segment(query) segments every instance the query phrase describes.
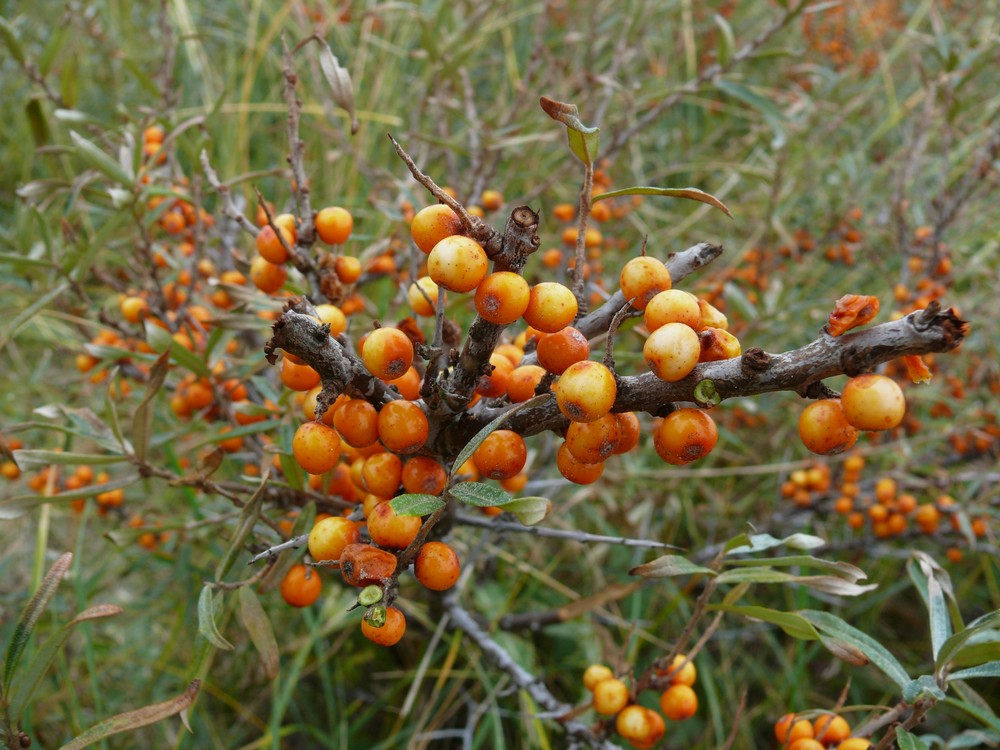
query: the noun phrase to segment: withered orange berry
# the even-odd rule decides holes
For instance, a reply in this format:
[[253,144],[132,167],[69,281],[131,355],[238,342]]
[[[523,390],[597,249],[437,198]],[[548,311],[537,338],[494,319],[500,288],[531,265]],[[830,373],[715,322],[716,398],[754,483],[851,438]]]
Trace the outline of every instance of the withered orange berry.
[[704,299],[699,299],[698,301],[701,312],[701,326],[698,330],[702,327],[711,327],[723,330],[728,330],[728,320],[724,314]]
[[251,263],[249,274],[252,283],[260,290],[271,295],[281,289],[287,278],[287,272],[283,266],[271,263],[259,255]]
[[644,310],[653,297],[661,292],[671,289],[672,283],[669,271],[659,259],[643,256],[627,261],[620,274],[620,285],[625,299],[630,302],[635,309]]
[[500,271],[487,275],[477,287],[474,300],[475,309],[484,320],[497,325],[508,325],[521,317],[527,308],[530,300],[530,288],[524,278],[517,273]]
[[659,378],[668,382],[675,382],[689,375],[697,364],[701,355],[701,345],[697,333],[686,325],[679,323],[667,323],[651,333],[643,347],[643,354],[648,366]]
[[265,225],[258,234],[255,241],[258,254],[272,264],[283,264],[290,258],[288,249],[293,247],[295,240],[293,233],[283,227],[278,227],[278,233],[269,225]]
[[524,320],[532,327],[544,333],[554,333],[564,328],[572,323],[578,311],[578,303],[574,294],[569,288],[556,282],[542,282],[532,287],[528,305],[523,314]]
[[388,647],[396,644],[405,635],[406,624],[405,617],[399,609],[390,606],[386,608],[386,620],[383,626],[376,628],[363,619],[361,626],[362,634],[369,640],[379,645]]
[[384,380],[392,380],[405,374],[413,362],[414,350],[412,342],[403,331],[396,328],[385,327],[372,330],[365,340],[361,353],[361,359],[369,371],[374,375]]
[[296,430],[292,443],[293,456],[301,468],[309,474],[323,474],[335,467],[340,457],[340,439],[336,431],[324,423],[312,421],[304,423]]
[[292,606],[299,607],[311,606],[318,598],[322,587],[319,572],[304,565],[299,564],[292,567],[285,576],[280,585],[280,592],[283,599]]
[[438,242],[430,252],[427,262],[428,274],[439,286],[447,290],[462,293],[472,291],[482,282],[487,273],[489,262],[486,254],[481,245],[472,239],[461,235],[453,235]]
[[352,284],[358,281],[362,272],[362,265],[359,259],[351,256],[338,256],[334,262],[334,270],[339,280],[344,284]]
[[422,545],[414,561],[414,574],[418,581],[428,589],[436,591],[444,591],[451,588],[457,582],[461,572],[460,560],[457,554],[451,546],[443,542],[437,541],[431,541]]
[[498,480],[507,479],[514,476],[520,472],[524,466],[527,456],[527,451],[523,438],[515,432],[508,430],[496,430],[486,438],[473,454],[473,460],[480,474],[488,478]]
[[420,516],[398,516],[387,501],[376,505],[367,518],[367,527],[372,541],[382,547],[390,549],[405,549],[416,537],[422,524]]
[[863,738],[849,738],[837,745],[837,750],[870,750],[873,746],[870,740]]
[[411,222],[411,235],[414,242],[422,252],[426,254],[430,253],[437,243],[447,237],[460,234],[462,230],[462,225],[456,213],[449,206],[438,204],[422,208],[413,218]]
[[621,432],[617,416],[610,413],[594,421],[587,423],[571,422],[566,434],[566,444],[568,449],[578,461],[590,464],[603,462],[613,454],[621,437]]
[[690,718],[696,714],[698,706],[697,696],[693,689],[687,685],[677,684],[670,687],[661,694],[659,704],[663,715],[668,719],[674,721],[682,721]]
[[137,324],[145,317],[148,312],[148,304],[146,300],[141,297],[135,296],[130,296],[122,299],[120,305],[120,310],[123,318],[128,322],[133,324]]
[[364,488],[369,492],[381,497],[390,498],[395,495],[401,482],[403,465],[400,457],[391,452],[381,452],[366,458],[362,470],[362,477]]
[[566,327],[554,333],[542,335],[537,344],[536,355],[540,365],[550,372],[557,374],[561,374],[571,365],[581,361],[587,360],[590,354],[590,347],[587,338],[577,329],[573,327]]
[[701,328],[702,322],[701,309],[698,303],[698,298],[688,292],[677,289],[670,289],[656,294],[645,307],[644,318],[647,329],[651,332],[669,323],[681,323],[696,330]]
[[824,745],[816,740],[811,738],[802,738],[794,741],[788,746],[788,750],[825,750]]
[[671,412],[662,422],[654,434],[654,447],[663,460],[674,465],[683,465],[706,456],[716,445],[718,438],[718,431],[713,419],[706,412],[693,408],[682,408]]
[[590,464],[584,463],[575,458],[564,441],[556,453],[556,464],[559,471],[566,479],[574,483],[584,485],[591,484],[597,481],[603,473],[604,463],[596,463]]
[[597,684],[602,681],[614,677],[612,670],[607,666],[600,664],[593,664],[588,666],[583,675],[583,684],[587,690],[593,691]]
[[438,285],[428,276],[424,276],[411,283],[407,290],[407,300],[411,308],[418,316],[431,317],[435,315],[439,292]]
[[431,458],[423,456],[414,456],[407,461],[403,468],[402,481],[404,489],[407,493],[437,495],[442,493],[447,483],[447,474],[443,466],[438,462]]
[[704,327],[698,335],[701,346],[701,353],[698,362],[707,362],[720,361],[737,357],[741,354],[741,345],[738,339],[728,331],[710,327]]
[[902,390],[896,382],[886,376],[875,374],[866,374],[851,379],[844,388],[841,397],[841,404],[845,418],[856,429],[873,431],[893,429],[901,423],[905,414],[905,400]]
[[809,404],[802,412],[799,419],[799,434],[805,447],[815,453],[822,455],[834,455],[849,449],[856,443],[859,431],[848,423],[842,409],[840,399],[822,399]]
[[598,362],[588,360],[573,364],[565,370],[556,385],[556,398],[559,409],[569,419],[576,422],[592,422],[609,413],[617,397],[617,388],[614,375],[606,366]]
[[618,734],[628,740],[641,742],[650,735],[653,727],[648,715],[648,710],[641,705],[633,704],[625,707],[617,715],[615,724]]
[[640,434],[640,423],[638,418],[634,412],[622,412],[614,415],[618,421],[620,436],[618,443],[613,451],[613,455],[620,455],[629,452],[638,445]]
[[797,719],[795,714],[790,713],[782,716],[775,724],[774,730],[776,738],[779,743],[791,743],[803,738],[813,739],[814,733],[812,724],[806,719]]
[[392,576],[396,569],[397,559],[395,555],[389,552],[364,543],[349,544],[344,548],[340,557],[340,565],[342,576],[348,584],[357,587],[380,583]]
[[351,399],[340,406],[334,414],[334,426],[345,442],[353,448],[365,448],[374,444],[378,438],[378,429],[377,425],[378,413],[373,405],[362,399]]
[[534,397],[536,388],[545,374],[545,369],[537,365],[522,365],[513,370],[508,381],[507,395],[512,403],[520,403]]
[[833,714],[826,714],[815,719],[813,723],[814,734],[814,738],[821,743],[825,745],[829,745],[833,743],[838,743],[848,738],[851,732],[851,728],[848,722],[841,716]]
[[282,360],[281,379],[285,386],[296,391],[308,391],[320,384],[320,376],[318,372],[308,365],[302,364],[297,364],[290,359],[286,358]]
[[317,522],[309,534],[308,543],[309,554],[316,561],[339,560],[344,549],[347,545],[357,543],[360,539],[360,532],[355,522],[341,516],[330,516]]
[[671,685],[685,685],[689,687],[693,686],[697,677],[697,670],[693,661],[687,660],[685,654],[678,654],[674,658],[669,666],[658,673],[664,676],[670,675],[669,679]]
[[346,316],[340,308],[332,304],[321,304],[316,306],[316,314],[320,321],[330,326],[330,335],[335,337],[346,331],[347,323]]
[[315,225],[316,231],[322,241],[328,244],[342,244],[348,240],[353,228],[353,216],[348,210],[341,207],[328,207],[319,211],[315,217]]
[[593,688],[593,705],[596,712],[606,716],[613,716],[626,707],[629,701],[629,690],[621,680],[611,677],[598,682]]
[[377,422],[379,439],[388,450],[404,455],[418,451],[425,443],[429,434],[429,425],[427,417],[419,405],[413,402],[402,400],[394,400],[383,406],[379,412]]

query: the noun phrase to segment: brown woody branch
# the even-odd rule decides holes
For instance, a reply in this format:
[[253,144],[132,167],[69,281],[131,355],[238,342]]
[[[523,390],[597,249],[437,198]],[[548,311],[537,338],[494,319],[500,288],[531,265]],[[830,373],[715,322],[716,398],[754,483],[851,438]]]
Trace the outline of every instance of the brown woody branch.
[[300,139],[299,126],[302,104],[296,95],[295,89],[298,79],[294,66],[294,61],[286,39],[283,35],[282,40],[283,53],[282,62],[284,85],[283,90],[285,102],[288,111],[287,118],[287,135],[290,151],[288,161],[292,171],[294,182],[293,189],[299,221],[298,232],[298,245],[307,248],[315,244],[315,227],[310,198],[310,190],[304,166],[304,142]]
[[236,223],[245,231],[255,238],[260,231],[254,223],[250,221],[236,205],[233,199],[229,186],[221,182],[210,162],[207,151],[202,149],[200,159],[205,176],[209,183],[222,199],[222,211],[225,216]]

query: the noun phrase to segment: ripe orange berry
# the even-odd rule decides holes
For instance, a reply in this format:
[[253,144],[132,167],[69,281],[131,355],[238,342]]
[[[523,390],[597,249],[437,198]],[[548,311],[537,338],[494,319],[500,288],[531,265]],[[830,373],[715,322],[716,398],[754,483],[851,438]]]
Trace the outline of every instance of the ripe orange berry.
[[437,284],[428,276],[424,276],[411,283],[407,291],[407,300],[410,306],[417,315],[425,317],[433,317],[436,312],[436,305],[438,301],[439,289]]
[[364,489],[373,494],[389,499],[395,495],[401,482],[402,472],[402,459],[394,453],[388,452],[382,452],[366,458],[362,470],[362,478]]
[[851,728],[849,724],[843,717],[833,714],[828,714],[816,718],[813,723],[814,734],[814,738],[821,743],[825,745],[829,745],[833,743],[838,743],[848,738],[851,732]]
[[568,222],[573,220],[576,214],[576,205],[569,203],[560,203],[553,207],[553,215],[558,221]]
[[343,550],[340,557],[340,565],[342,576],[348,584],[357,587],[380,583],[392,576],[396,569],[397,559],[395,555],[390,552],[362,543],[347,545]]
[[403,331],[396,328],[384,327],[371,331],[365,340],[361,353],[361,359],[372,374],[384,380],[392,380],[405,374],[413,362],[414,350],[412,342]]
[[425,443],[429,434],[429,425],[427,417],[418,404],[404,400],[394,400],[382,407],[378,414],[377,422],[379,439],[386,448],[396,453],[404,455],[418,451]]
[[484,250],[475,240],[461,235],[452,235],[441,240],[431,250],[427,261],[428,275],[441,287],[447,290],[462,293],[472,291],[482,282],[487,273],[489,262]]
[[[686,656],[683,654],[678,654],[673,660],[670,666],[658,673],[664,676],[672,674],[669,679],[671,685],[684,685],[691,687],[695,683],[697,676],[697,670],[694,662],[689,660],[685,664]],[[684,666],[674,672],[683,662]]]
[[154,143],[159,144],[163,142],[165,135],[164,127],[157,125],[153,125],[145,129],[142,135],[144,143]]
[[540,365],[550,372],[557,374],[561,374],[571,365],[589,358],[590,348],[587,338],[578,330],[572,327],[565,327],[559,331],[541,336],[537,343],[536,354]]
[[282,362],[281,379],[285,386],[296,391],[308,391],[317,386],[320,381],[320,374],[308,365],[302,364],[297,364],[287,357]]
[[457,554],[451,546],[443,542],[437,541],[431,541],[422,545],[415,559],[414,566],[414,574],[418,581],[428,589],[436,591],[443,591],[451,588],[457,581],[461,572],[460,561]]
[[530,290],[528,284],[523,277],[516,273],[508,272],[495,272],[485,277],[476,289],[474,304],[479,316],[495,325],[507,325],[514,322],[524,314],[528,306],[530,298]]
[[528,400],[534,396],[537,387],[545,373],[545,369],[537,365],[523,365],[513,370],[508,381],[507,395],[512,403],[518,403]]
[[661,292],[671,289],[672,282],[669,271],[663,263],[654,257],[642,256],[628,261],[623,268],[620,275],[620,285],[626,300],[630,300],[633,307],[640,310],[644,310],[653,297]]
[[378,415],[377,411],[369,402],[359,399],[351,399],[339,407],[334,414],[333,425],[346,443],[355,448],[365,448],[374,444],[378,438],[378,429],[377,425]]
[[692,328],[680,323],[667,323],[651,333],[644,344],[643,353],[647,365],[660,379],[670,382],[675,382],[687,376],[698,363],[701,355],[701,344],[698,336]]
[[696,714],[698,706],[697,696],[693,689],[686,685],[678,684],[673,685],[661,694],[659,704],[663,715],[668,719],[674,721],[682,721],[692,717]]
[[280,585],[280,592],[283,599],[292,606],[299,607],[306,607],[314,603],[319,596],[322,586],[319,572],[301,564],[292,567],[283,579]]
[[583,675],[583,683],[586,689],[592,691],[599,682],[612,678],[613,674],[612,670],[607,666],[600,664],[593,664],[588,666]]
[[526,462],[527,452],[523,438],[518,434],[509,430],[496,430],[486,438],[473,454],[473,461],[481,475],[491,479],[499,480],[511,478],[520,472]]
[[605,463],[596,463],[590,464],[584,463],[575,458],[564,441],[556,453],[556,464],[559,471],[567,480],[582,485],[591,484],[597,481],[603,473]]
[[509,382],[513,369],[512,363],[505,356],[495,353],[490,355],[489,361],[494,369],[488,374],[481,376],[477,384],[476,393],[487,398],[495,398],[500,397],[507,393]]
[[566,446],[576,459],[587,464],[601,463],[613,454],[621,438],[621,429],[617,415],[610,413],[590,423],[571,422],[566,434]]
[[390,549],[404,549],[413,541],[422,525],[422,519],[418,516],[398,516],[387,501],[376,505],[367,518],[367,527],[372,541],[382,547]]
[[603,363],[588,360],[573,364],[564,371],[556,385],[556,398],[560,411],[570,420],[578,422],[593,422],[610,412],[617,395],[617,388],[614,375]]
[[140,322],[148,312],[148,304],[146,300],[141,297],[133,296],[122,298],[120,305],[120,310],[124,319],[129,323],[136,324]]
[[572,291],[564,285],[554,282],[542,282],[532,287],[528,305],[523,314],[524,320],[532,327],[544,333],[554,333],[564,328],[572,323],[578,311],[578,303]]
[[483,207],[489,211],[494,211],[498,209],[503,205],[504,199],[502,193],[496,190],[487,189],[483,191],[480,197],[480,201]]
[[430,253],[437,243],[447,237],[459,234],[462,230],[462,225],[457,215],[449,206],[438,204],[422,208],[413,218],[411,222],[411,234],[414,242],[422,252],[426,254]]
[[252,282],[259,290],[271,295],[281,289],[287,278],[287,272],[283,266],[271,263],[259,255],[251,263],[249,275]]
[[593,695],[593,705],[596,712],[606,716],[611,716],[616,714],[627,706],[629,701],[629,692],[625,684],[621,680],[611,677],[598,682],[592,689]]
[[317,316],[321,322],[330,325],[330,335],[335,337],[346,331],[347,323],[346,316],[340,308],[332,304],[320,304],[315,307]]
[[375,628],[363,620],[361,626],[362,634],[371,641],[381,646],[393,646],[403,637],[406,627],[405,617],[401,611],[394,607],[386,607],[386,621],[380,628]]
[[905,399],[899,385],[890,378],[876,374],[866,374],[851,379],[845,387],[841,396],[841,403],[845,418],[853,427],[863,430],[887,430],[897,427],[902,421],[905,414]]
[[340,439],[336,431],[324,423],[312,421],[304,423],[296,430],[292,443],[293,456],[301,468],[309,474],[323,474],[335,467],[339,459],[340,451]]
[[671,412],[662,422],[654,434],[654,447],[663,460],[674,465],[683,465],[706,456],[716,445],[718,438],[718,431],[713,419],[706,412],[693,408],[682,408]]
[[851,448],[857,440],[859,434],[858,430],[849,424],[844,415],[839,399],[822,399],[809,404],[800,415],[799,424],[799,434],[806,448],[815,453],[822,455],[832,455],[840,453]]
[[863,738],[848,738],[842,742],[837,746],[837,750],[870,750],[873,746],[870,740]]
[[347,545],[357,543],[360,539],[360,532],[356,523],[346,518],[339,516],[330,516],[317,522],[309,534],[308,543],[309,554],[316,561],[339,560],[344,549]]
[[669,323],[681,323],[696,330],[701,327],[701,311],[697,297],[685,291],[677,289],[671,289],[657,293],[649,302],[645,308],[644,318],[647,329],[651,332]]
[[282,237],[272,229],[270,225],[266,225],[259,232],[255,241],[258,254],[271,263],[280,265],[289,259],[289,252],[285,245],[292,249],[296,240],[292,231],[279,226],[278,231]]
[[794,741],[788,746],[788,750],[824,750],[824,745],[816,740],[811,738],[802,738]]
[[322,241],[328,244],[342,244],[348,240],[353,228],[353,216],[349,211],[341,207],[328,207],[319,211],[315,217],[315,225],[316,231]]
[[615,723],[617,733],[626,739],[642,742],[652,733],[653,726],[646,708],[636,704],[625,706],[618,714]]
[[402,475],[403,488],[408,493],[439,495],[444,489],[447,483],[447,474],[443,466],[432,458],[421,456],[414,456],[407,461],[403,468]]
[[775,724],[774,730],[776,738],[779,743],[791,743],[802,738],[813,738],[814,732],[812,724],[806,719],[800,719],[796,720],[796,714],[789,713],[781,717]]
[[623,412],[615,414],[616,419],[618,420],[620,432],[620,438],[618,444],[614,450],[612,455],[621,455],[630,451],[638,445],[640,434],[640,423],[638,418],[634,412]]

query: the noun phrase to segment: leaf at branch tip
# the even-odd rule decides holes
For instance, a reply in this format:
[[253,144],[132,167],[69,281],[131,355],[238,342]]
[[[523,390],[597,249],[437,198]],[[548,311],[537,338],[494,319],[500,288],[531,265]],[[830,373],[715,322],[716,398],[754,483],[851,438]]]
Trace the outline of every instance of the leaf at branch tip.
[[34,628],[54,594],[59,583],[69,570],[73,560],[73,553],[67,552],[59,557],[44,577],[35,593],[22,612],[9,643],[4,663],[2,685],[9,685],[18,663],[26,647]]
[[567,129],[567,135],[569,146],[578,159],[586,165],[591,166],[596,160],[599,151],[600,139],[600,128],[585,126],[579,118],[578,108],[573,104],[554,100],[544,96],[539,99],[542,108],[549,117],[565,125]]
[[146,726],[180,713],[192,705],[200,689],[200,680],[196,679],[190,683],[185,692],[175,698],[114,716],[98,723],[68,743],[60,747],[59,750],[79,750],[112,735]]
[[228,651],[234,648],[232,644],[224,638],[218,629],[215,620],[215,602],[214,591],[212,587],[204,585],[199,598],[198,607],[199,631],[213,646]]
[[822,538],[811,535],[797,533],[781,539],[776,538],[768,534],[741,534],[727,542],[724,549],[726,555],[751,553],[764,551],[778,546],[785,545],[794,549],[809,550],[824,546],[825,542]]
[[651,195],[686,199],[704,203],[720,210],[732,219],[732,213],[724,203],[712,195],[696,188],[664,188],[645,186],[636,186],[607,192],[593,196],[593,202],[622,196],[637,195]]
[[441,499],[433,495],[416,493],[399,495],[390,501],[390,506],[397,516],[424,516],[435,512],[445,504]]
[[709,568],[694,564],[684,557],[675,555],[665,555],[647,563],[634,567],[629,571],[629,575],[635,575],[650,578],[660,578],[684,575],[705,574],[713,576],[718,575],[715,571]]
[[359,124],[355,111],[353,86],[349,72],[341,65],[325,40],[320,40],[321,44],[320,57],[320,64],[324,75],[331,88],[333,98],[336,104],[347,112],[350,118],[352,135],[358,131]]
[[499,506],[506,512],[513,513],[524,526],[530,526],[538,524],[548,516],[552,509],[551,501],[543,497],[532,496],[513,499]]

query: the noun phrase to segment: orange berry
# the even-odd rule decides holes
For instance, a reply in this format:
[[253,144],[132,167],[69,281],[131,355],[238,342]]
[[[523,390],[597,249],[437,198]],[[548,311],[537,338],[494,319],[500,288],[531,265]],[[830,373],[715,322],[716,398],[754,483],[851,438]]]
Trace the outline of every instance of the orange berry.
[[619,443],[613,451],[613,455],[620,455],[629,452],[638,445],[640,434],[640,423],[638,418],[634,412],[624,412],[615,414],[616,419],[618,420],[620,433]]
[[319,596],[322,586],[319,571],[300,564],[292,567],[284,577],[280,585],[280,592],[283,599],[292,606],[299,607],[306,607],[314,603]]
[[336,431],[324,423],[312,421],[304,423],[296,430],[292,443],[293,456],[301,468],[309,474],[322,474],[332,469],[338,463],[340,452],[340,439]]
[[430,253],[437,243],[447,237],[459,234],[462,230],[462,225],[457,215],[449,206],[438,204],[422,208],[413,218],[411,222],[411,234],[414,242],[422,252],[426,254]]
[[462,293],[472,291],[482,282],[487,273],[489,261],[483,248],[475,240],[461,235],[452,235],[438,242],[430,252],[427,262],[428,274],[439,286],[447,290]]
[[374,330],[368,334],[361,352],[361,358],[368,370],[377,377],[387,380],[398,378],[405,374],[412,364],[414,353],[413,344],[404,332],[396,328],[383,327]]
[[536,355],[541,366],[550,372],[561,375],[571,364],[589,359],[590,347],[587,339],[578,329],[571,327],[566,327],[554,333],[544,334],[538,341],[536,349]]
[[436,305],[438,301],[439,289],[437,284],[428,276],[424,276],[411,283],[407,291],[407,300],[411,308],[417,315],[425,317],[433,317],[436,313]]
[[839,743],[836,750],[868,750],[873,747],[873,746],[870,740],[863,738],[849,738]]
[[576,213],[576,207],[574,204],[566,203],[561,203],[553,207],[553,214],[556,219],[563,222],[568,222],[574,220]]
[[353,284],[360,278],[362,271],[362,265],[359,259],[349,256],[338,256],[334,262],[334,270],[339,280],[344,284]]
[[346,443],[355,448],[365,448],[374,444],[378,438],[378,429],[377,425],[378,415],[377,411],[369,402],[359,399],[351,399],[339,407],[333,415],[333,425]]
[[412,366],[400,377],[386,381],[388,385],[395,387],[403,398],[410,401],[418,399],[420,395],[421,377],[420,373]]
[[271,263],[263,257],[259,256],[254,258],[251,264],[249,275],[252,282],[257,288],[268,294],[272,294],[281,289],[287,278],[287,272],[283,266]]
[[402,459],[394,453],[388,452],[382,452],[366,458],[362,470],[362,479],[365,490],[381,497],[390,498],[394,496],[400,485],[402,476]]
[[583,675],[583,683],[586,689],[592,691],[599,682],[609,679],[613,677],[613,673],[611,669],[604,665],[598,664],[593,664],[588,666]]
[[884,504],[890,503],[896,498],[897,486],[895,480],[890,477],[880,477],[876,482],[874,488],[874,492],[877,502]]
[[648,366],[659,378],[668,382],[675,382],[687,376],[698,363],[701,355],[701,344],[698,336],[692,328],[680,323],[667,323],[650,334],[643,346],[643,355]]
[[674,721],[682,721],[692,717],[696,714],[698,706],[697,696],[693,689],[686,685],[678,684],[673,685],[661,694],[659,704],[663,715],[668,719]]
[[480,197],[480,201],[484,209],[490,211],[498,210],[503,205],[504,199],[502,193],[496,190],[487,189],[483,191]]
[[315,307],[317,317],[321,322],[330,325],[330,335],[335,337],[345,332],[347,325],[346,317],[341,309],[335,305],[331,304],[321,304]]
[[507,393],[510,377],[514,367],[507,358],[501,355],[494,353],[490,355],[489,361],[493,368],[489,374],[482,375],[477,384],[476,393],[487,398],[495,398],[500,397]]
[[815,453],[822,455],[831,455],[840,453],[852,447],[858,438],[858,430],[849,424],[844,415],[839,399],[822,399],[809,404],[800,415],[799,424],[799,434],[806,448]]
[[387,501],[376,505],[367,518],[367,525],[370,536],[373,542],[384,548],[393,549],[404,549],[414,540],[423,522],[419,516],[398,516]]
[[426,415],[417,403],[402,400],[394,400],[383,406],[379,412],[377,421],[379,438],[383,445],[391,451],[404,455],[418,451],[425,443],[429,434],[429,423]]
[[142,135],[144,143],[154,143],[159,144],[163,142],[165,135],[164,127],[157,125],[153,125],[145,129]]
[[568,449],[578,461],[589,464],[601,463],[613,454],[621,437],[621,431],[617,415],[610,413],[594,421],[587,423],[571,422],[566,434],[566,444]]
[[653,727],[645,707],[634,704],[625,707],[618,713],[615,724],[618,734],[624,738],[630,740],[644,741],[652,732]]
[[124,319],[128,322],[133,324],[137,324],[145,317],[148,312],[148,303],[142,297],[130,296],[122,299],[120,306],[120,310]]
[[537,365],[523,365],[514,369],[510,375],[507,388],[507,395],[512,403],[518,403],[528,400],[534,396],[537,387],[545,373],[545,369]]
[[629,692],[625,684],[621,680],[611,677],[598,682],[592,689],[593,695],[593,705],[596,712],[606,716],[611,716],[616,714],[627,706],[629,701]]
[[523,438],[518,434],[509,430],[496,430],[486,438],[473,454],[473,460],[479,472],[487,478],[498,480],[511,478],[520,472],[526,462],[527,452]]
[[403,637],[406,627],[405,617],[401,611],[394,607],[386,607],[386,621],[381,627],[375,628],[363,620],[361,624],[362,634],[371,641],[381,646],[393,646]]
[[556,386],[556,398],[559,409],[570,420],[578,422],[593,422],[610,412],[617,395],[617,388],[614,375],[603,363],[588,360],[573,364],[564,371]]
[[418,581],[428,589],[436,591],[443,591],[451,588],[458,580],[461,570],[460,561],[457,554],[452,547],[445,543],[438,541],[431,541],[422,545],[415,559],[414,566],[414,574]]
[[845,418],[853,427],[863,430],[887,430],[897,427],[902,421],[905,414],[905,399],[899,385],[890,378],[876,374],[866,374],[851,379],[845,387],[841,396],[841,403]]
[[270,225],[266,225],[259,232],[255,241],[258,254],[272,264],[284,264],[289,258],[289,251],[285,247],[292,248],[295,242],[293,232],[283,227],[278,227],[281,238]]
[[572,323],[578,311],[578,304],[575,296],[571,290],[564,285],[554,282],[542,282],[532,287],[528,305],[523,314],[524,320],[532,327],[544,333],[554,333],[564,328]]
[[693,408],[682,408],[671,412],[661,423],[654,434],[654,447],[663,460],[673,465],[683,465],[706,456],[716,445],[718,438],[718,431],[713,419],[706,412]]
[[814,734],[812,723],[805,719],[800,719],[796,720],[796,715],[789,713],[781,717],[775,724],[775,736],[779,743],[791,743],[802,738],[813,738]]
[[573,456],[565,442],[557,450],[556,464],[559,471],[566,479],[577,484],[585,485],[595,483],[603,473],[604,463],[587,464],[580,461]]
[[357,543],[360,539],[360,532],[356,523],[346,518],[339,516],[330,516],[317,522],[309,534],[308,543],[309,554],[316,561],[339,560],[344,548],[349,544]]
[[651,332],[669,323],[681,323],[696,330],[701,328],[702,322],[701,311],[697,297],[685,291],[677,289],[670,289],[658,293],[649,302],[645,308],[644,318],[647,329]]
[[308,365],[302,364],[297,364],[287,357],[282,362],[281,375],[281,379],[285,386],[296,391],[308,391],[320,384],[320,374]]
[[523,277],[516,273],[508,272],[495,272],[485,277],[476,289],[474,304],[478,313],[484,320],[497,325],[507,325],[514,322],[524,314],[528,306],[530,298],[530,290],[528,284]]
[[[697,670],[694,662],[690,660],[683,654],[678,654],[672,661],[671,665],[658,673],[664,676],[669,675],[670,685],[685,685],[689,687],[693,686],[697,677]],[[683,667],[679,666],[683,663]]]
[[390,552],[363,543],[349,544],[343,550],[340,557],[340,565],[342,576],[348,584],[357,587],[380,583],[392,576],[396,569],[397,559],[395,555]]
[[704,327],[711,327],[723,330],[728,330],[728,321],[725,315],[706,300],[700,299],[698,301],[701,312],[701,325],[698,330]]
[[661,292],[671,289],[672,282],[669,271],[659,259],[643,256],[628,261],[623,268],[620,275],[620,285],[626,300],[630,300],[632,305],[635,309],[644,310],[653,297]]
[[315,217],[315,226],[317,233],[322,241],[328,244],[342,244],[347,241],[353,228],[353,217],[349,211],[341,207],[328,207],[319,211]]
[[827,745],[840,742],[846,739],[850,736],[851,730],[849,723],[841,716],[833,714],[828,714],[816,718],[813,723],[814,733],[814,738],[822,744]]
[[737,337],[724,330],[705,326],[698,335],[701,346],[701,353],[698,362],[707,362],[720,361],[737,357],[742,353],[741,345]]

